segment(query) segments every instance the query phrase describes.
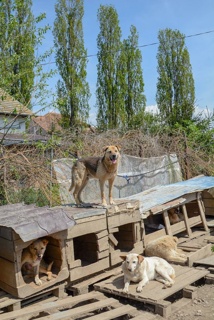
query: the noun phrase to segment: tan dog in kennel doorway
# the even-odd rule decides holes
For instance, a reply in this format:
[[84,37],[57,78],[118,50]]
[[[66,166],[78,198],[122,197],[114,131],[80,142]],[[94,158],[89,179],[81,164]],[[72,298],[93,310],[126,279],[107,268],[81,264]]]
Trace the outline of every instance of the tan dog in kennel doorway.
[[111,145],[103,148],[104,153],[103,157],[89,157],[80,159],[76,161],[72,168],[71,180],[72,180],[71,186],[69,190],[70,191],[74,190],[73,194],[76,204],[78,205],[82,203],[81,196],[82,191],[85,187],[90,178],[94,178],[99,180],[100,189],[102,205],[105,206],[107,205],[104,192],[104,185],[107,180],[109,184],[109,203],[114,204],[112,196],[112,192],[114,181],[117,175],[118,165],[120,157],[120,147],[115,145]]
[[48,275],[47,280],[51,280],[52,278],[52,274],[51,269],[53,262],[48,265],[47,266],[43,258],[48,242],[48,240],[44,238],[39,238],[29,245],[27,248],[23,249],[22,255],[21,262],[22,271],[27,274],[33,274],[35,283],[39,286],[43,284],[39,277],[39,273],[43,273]]

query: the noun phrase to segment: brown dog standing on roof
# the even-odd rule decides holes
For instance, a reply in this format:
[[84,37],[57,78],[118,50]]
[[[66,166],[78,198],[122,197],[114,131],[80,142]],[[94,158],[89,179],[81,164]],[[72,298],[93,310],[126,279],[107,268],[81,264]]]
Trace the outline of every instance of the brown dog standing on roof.
[[69,191],[71,191],[74,189],[73,195],[76,203],[78,205],[82,203],[81,197],[81,193],[90,178],[94,178],[99,180],[101,196],[102,203],[103,207],[107,205],[104,192],[104,184],[108,179],[109,185],[109,203],[114,204],[112,196],[112,192],[114,181],[116,177],[118,168],[118,164],[120,157],[120,147],[114,145],[103,148],[104,153],[103,157],[89,157],[80,159],[76,161],[72,168],[72,172],[71,176],[72,182]]

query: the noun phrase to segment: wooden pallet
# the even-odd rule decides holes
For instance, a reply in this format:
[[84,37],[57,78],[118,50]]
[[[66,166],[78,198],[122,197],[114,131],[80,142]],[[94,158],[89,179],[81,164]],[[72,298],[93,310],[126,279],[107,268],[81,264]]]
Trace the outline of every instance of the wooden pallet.
[[[109,279],[105,281],[98,283],[94,285],[95,290],[112,294],[118,296],[125,297],[129,299],[135,300],[154,307],[154,312],[164,317],[168,317],[171,313],[175,311],[176,305],[175,302],[172,309],[172,303],[168,301],[171,296],[183,290],[183,300],[179,302],[182,304],[191,301],[187,299],[192,298],[197,288],[190,285],[196,281],[203,278],[209,274],[209,270],[204,269],[190,268],[186,266],[174,265],[175,270],[176,274],[175,284],[171,288],[163,289],[163,284],[156,281],[152,281],[148,284],[146,286],[141,293],[136,293],[136,284],[132,283],[129,288],[129,293],[125,295],[122,291],[124,285],[123,282],[123,275],[116,276]],[[177,305],[178,308],[178,302]]]
[[118,317],[126,316],[127,317],[134,320],[141,319],[150,320],[155,319],[155,315],[151,313],[138,311],[136,308],[130,305],[123,305],[117,300],[113,298],[108,298],[103,294],[99,292],[92,291],[92,292],[74,297],[70,296],[64,299],[59,300],[54,302],[50,302],[32,306],[13,312],[11,312],[1,315],[1,320],[10,320],[35,319],[39,318],[41,320],[66,320],[79,319],[100,320],[100,319],[105,320],[115,319]]
[[4,310],[11,311],[20,309],[21,307],[21,299],[16,298],[2,290],[0,290],[0,315],[3,311]]
[[121,267],[117,267],[119,268],[115,268],[108,270],[107,270],[95,276],[89,278],[85,280],[72,285],[68,287],[67,286],[67,290],[72,292],[73,296],[74,295],[84,294],[90,291],[90,287],[94,285],[96,283],[104,280],[111,277],[122,273],[122,271]]
[[[19,310],[24,306],[30,305],[34,303],[39,303],[43,300],[46,299],[53,301],[57,300],[59,298],[63,298],[67,295],[65,291],[65,287],[66,283],[62,283],[54,286],[53,287],[44,289],[43,291],[33,295],[26,298],[17,298],[6,292],[2,290],[0,290],[0,314],[3,314],[4,312],[11,311]],[[1,320],[1,315],[0,318]]]

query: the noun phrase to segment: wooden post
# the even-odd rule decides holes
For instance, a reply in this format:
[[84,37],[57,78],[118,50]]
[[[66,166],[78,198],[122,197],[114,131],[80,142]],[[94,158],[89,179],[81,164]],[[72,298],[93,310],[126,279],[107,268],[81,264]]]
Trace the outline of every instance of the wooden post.
[[164,210],[163,215],[165,226],[166,230],[166,234],[172,236],[172,232],[169,218],[168,213],[168,211],[166,210]]
[[209,228],[208,228],[206,219],[204,210],[201,197],[201,192],[198,192],[197,195],[197,201],[199,209],[199,212],[201,217],[202,223],[204,227],[205,231],[209,231]]
[[187,212],[186,207],[185,205],[182,205],[182,210],[184,218],[184,221],[187,233],[190,238],[192,235],[192,231],[189,225]]

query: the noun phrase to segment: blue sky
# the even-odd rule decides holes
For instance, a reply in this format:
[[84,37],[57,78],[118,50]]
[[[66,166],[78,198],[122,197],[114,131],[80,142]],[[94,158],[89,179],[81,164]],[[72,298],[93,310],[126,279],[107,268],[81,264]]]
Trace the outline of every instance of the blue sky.
[[[130,26],[134,24],[139,34],[139,46],[150,44],[158,42],[158,30],[167,28],[176,29],[187,36],[204,33],[205,34],[186,38],[185,42],[190,55],[190,60],[192,67],[193,75],[195,82],[196,104],[197,110],[214,110],[214,1],[212,0],[109,0],[84,0],[84,10],[85,12],[83,22],[84,42],[88,55],[96,55],[97,51],[97,36],[99,32],[99,24],[97,18],[97,13],[100,5],[112,5],[117,11],[123,39],[128,37],[130,32]],[[142,55],[143,59],[142,64],[143,73],[148,110],[152,110],[156,104],[157,63],[156,57],[157,53],[158,45],[149,45],[141,48]],[[97,61],[96,56],[88,58],[87,73],[87,80],[89,83],[91,94],[90,105],[91,109],[90,118],[90,123],[95,125],[96,111],[94,107],[96,99],[95,94],[96,90],[97,72]],[[45,12],[47,17],[44,23],[52,26],[55,18],[55,0],[33,0],[33,12],[35,16]],[[42,52],[53,46],[53,39],[52,34],[50,31],[46,37],[40,50]],[[54,93],[58,76],[56,76],[48,82]],[[54,68],[55,64],[50,64],[46,68]],[[54,56],[50,58],[50,62],[54,62]],[[46,112],[52,110],[47,108]],[[34,111],[38,110],[38,106]]]

